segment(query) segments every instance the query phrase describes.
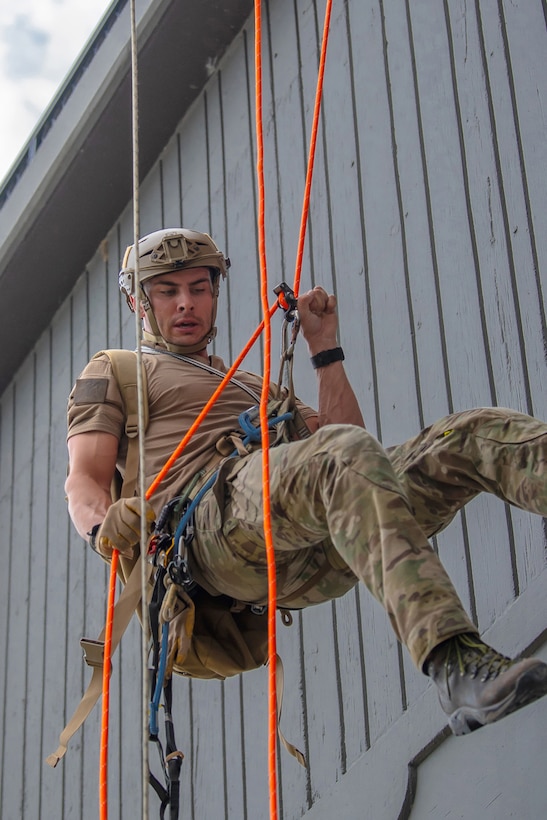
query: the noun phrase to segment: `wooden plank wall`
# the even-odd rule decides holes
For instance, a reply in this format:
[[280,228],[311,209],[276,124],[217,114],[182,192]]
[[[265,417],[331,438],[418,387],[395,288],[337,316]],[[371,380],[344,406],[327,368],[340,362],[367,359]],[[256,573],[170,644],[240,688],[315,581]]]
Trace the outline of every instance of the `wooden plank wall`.
[[[542,0],[397,0],[334,0],[302,288],[318,283],[337,293],[347,368],[372,432],[386,445],[401,441],[446,412],[473,406],[499,404],[547,417],[545,274],[547,264],[546,7]],[[0,501],[3,570],[0,574],[1,816],[7,818],[97,818],[98,709],[72,743],[65,761],[54,772],[43,764],[90,677],[80,659],[79,637],[100,632],[105,604],[106,567],[82,544],[69,523],[62,489],[66,471],[65,406],[70,387],[90,355],[106,346],[134,346],[134,323],[117,294],[117,271],[124,248],[132,239],[132,212],[128,205],[1,400]],[[382,609],[361,589],[336,602],[296,614],[293,627],[278,629],[287,682],[282,728],[309,758],[307,772],[282,753],[280,760],[280,817],[331,817],[328,798],[347,775],[372,761],[382,775],[361,783],[368,805],[384,807],[374,815],[355,802],[338,813],[343,818],[397,817],[406,788],[407,763],[379,765],[408,744],[415,756],[443,727],[443,716],[424,717],[435,700],[394,639]],[[260,320],[255,188],[253,23],[250,19],[141,186],[141,232],[181,224],[210,232],[234,263],[220,301],[216,350],[228,360],[238,353]],[[266,672],[262,670],[223,683],[176,681],[175,716],[178,743],[184,752],[181,819],[261,820],[269,815],[266,751]],[[271,286],[293,279],[324,7],[324,0],[273,0],[264,6],[264,88],[267,251]],[[533,634],[516,636],[512,650],[524,650],[544,629],[524,594],[545,582],[545,532],[542,519],[507,510],[491,499],[480,499],[435,542],[466,605],[484,632],[504,622],[509,607],[522,601],[522,621],[533,623]],[[114,663],[110,772],[111,818],[140,817],[140,635],[133,624]],[[303,399],[315,403],[314,378],[302,343],[297,353],[297,388]],[[260,371],[263,351],[258,343],[245,361],[248,370]]]

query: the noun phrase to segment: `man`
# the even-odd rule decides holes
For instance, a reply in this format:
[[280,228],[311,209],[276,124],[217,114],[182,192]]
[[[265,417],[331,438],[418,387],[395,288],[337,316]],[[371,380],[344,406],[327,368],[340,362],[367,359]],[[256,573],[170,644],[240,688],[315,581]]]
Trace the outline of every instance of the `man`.
[[[484,644],[464,610],[452,584],[427,539],[447,525],[462,506],[483,490],[533,513],[547,515],[547,426],[536,419],[505,409],[485,408],[455,414],[438,422],[405,444],[385,450],[368,432],[343,366],[343,354],[337,343],[336,301],[319,286],[298,298],[299,320],[318,379],[318,412],[297,403],[312,436],[272,448],[270,487],[279,602],[286,606],[303,607],[345,594],[360,579],[385,608],[398,638],[406,645],[416,666],[433,679],[454,734],[464,734],[506,715],[547,693],[547,665],[536,659],[509,660]],[[145,486],[155,477],[227,370],[220,358],[208,355],[207,346],[213,337],[219,284],[230,265],[207,234],[172,228],[145,236],[138,245],[143,319],[143,356],[147,374],[150,419],[146,433]],[[226,594],[244,602],[262,604],[267,600],[267,575],[261,502],[262,466],[259,451],[221,460],[222,442],[237,440],[237,419],[260,391],[260,378],[240,371],[227,388],[145,510],[149,524],[197,473],[221,462],[216,482],[200,501],[194,516],[195,533],[188,557],[192,577],[211,594]],[[140,538],[140,498],[111,502],[110,484],[117,465],[123,471],[126,448],[122,402],[107,356],[87,365],[70,396],[68,412],[70,470],[66,485],[70,514],[78,531],[107,559],[115,548],[130,558]],[[135,248],[129,247],[120,274],[121,289],[134,309]]]

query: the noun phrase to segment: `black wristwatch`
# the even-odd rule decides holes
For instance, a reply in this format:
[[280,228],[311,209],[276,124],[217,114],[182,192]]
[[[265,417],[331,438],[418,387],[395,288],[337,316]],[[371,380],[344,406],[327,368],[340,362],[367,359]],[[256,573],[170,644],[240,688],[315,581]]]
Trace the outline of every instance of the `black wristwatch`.
[[97,524],[92,527],[91,531],[86,534],[89,538],[89,544],[96,553],[98,551],[96,546],[95,539],[98,532],[100,528],[101,524]]
[[343,361],[345,358],[343,350],[340,346],[332,349],[322,351],[311,357],[311,362],[314,369],[319,369],[337,361]]

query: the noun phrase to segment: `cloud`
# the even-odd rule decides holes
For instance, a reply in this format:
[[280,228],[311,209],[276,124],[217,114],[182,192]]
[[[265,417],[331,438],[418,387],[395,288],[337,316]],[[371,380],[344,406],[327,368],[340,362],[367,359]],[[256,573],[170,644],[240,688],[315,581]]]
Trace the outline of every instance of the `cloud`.
[[0,0],[0,110],[4,113],[0,122],[0,183],[32,132],[38,120],[51,101],[89,37],[113,0],[88,0],[81,2],[74,0]]
[[7,25],[1,27],[1,40],[5,48],[3,59],[3,73],[9,80],[16,80],[32,77],[40,74],[44,67],[51,35],[45,30],[33,24],[27,15],[19,14]]

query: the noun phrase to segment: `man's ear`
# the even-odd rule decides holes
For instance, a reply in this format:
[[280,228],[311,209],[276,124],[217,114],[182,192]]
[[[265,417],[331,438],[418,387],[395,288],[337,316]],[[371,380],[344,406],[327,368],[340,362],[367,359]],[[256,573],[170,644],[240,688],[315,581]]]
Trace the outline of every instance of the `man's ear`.
[[[136,309],[136,300],[135,298],[132,294],[130,297],[131,306],[134,313]],[[140,317],[143,318],[145,317],[145,312],[142,304],[142,300],[141,299],[140,306]]]

